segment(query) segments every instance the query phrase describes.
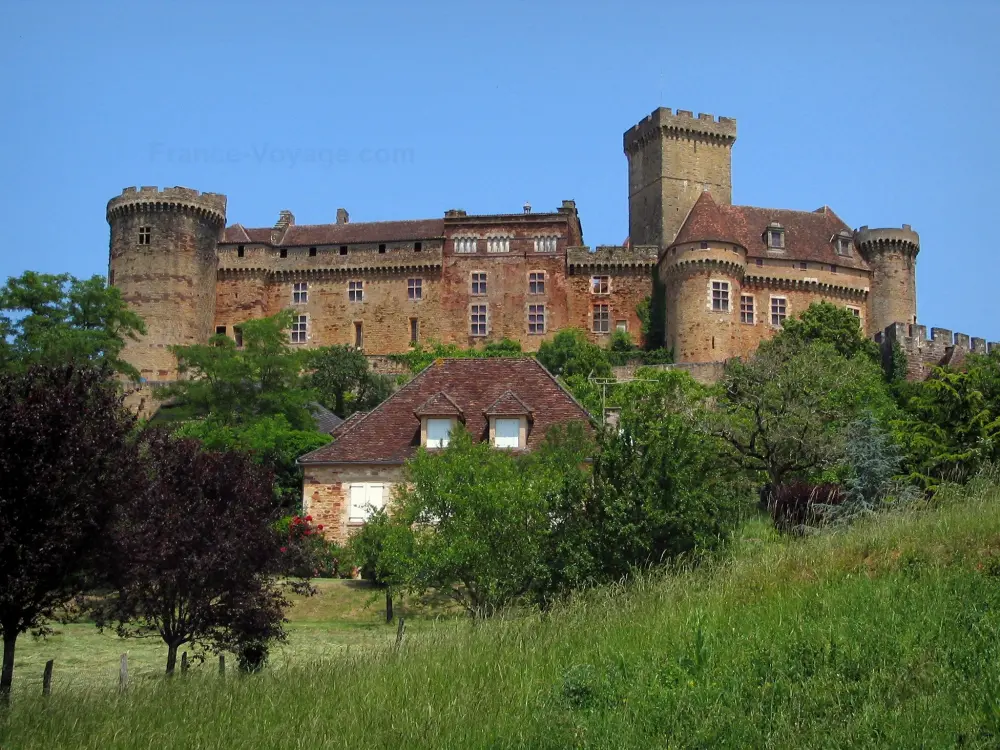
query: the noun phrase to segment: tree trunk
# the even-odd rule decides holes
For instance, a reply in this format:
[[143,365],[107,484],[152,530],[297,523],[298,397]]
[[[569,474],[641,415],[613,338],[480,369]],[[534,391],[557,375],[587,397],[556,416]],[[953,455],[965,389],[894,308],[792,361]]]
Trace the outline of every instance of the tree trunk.
[[166,676],[172,676],[174,672],[176,663],[178,644],[168,643],[168,654],[166,668]]
[[0,672],[0,700],[4,701],[8,700],[11,689],[14,666],[14,659],[15,645],[17,634],[6,634],[10,631],[5,631],[3,643],[3,655],[2,672]]
[[386,623],[392,623],[394,618],[393,607],[393,599],[391,589],[387,587],[385,592],[386,614]]

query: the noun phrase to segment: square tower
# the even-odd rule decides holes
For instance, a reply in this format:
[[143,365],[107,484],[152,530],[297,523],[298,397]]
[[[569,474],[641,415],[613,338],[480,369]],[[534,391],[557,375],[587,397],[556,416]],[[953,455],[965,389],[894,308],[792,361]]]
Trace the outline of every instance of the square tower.
[[658,108],[624,134],[624,150],[629,162],[629,216],[630,242],[634,245],[657,245],[663,248],[672,243],[690,210],[703,191],[710,190],[716,203],[729,205],[732,201],[731,150],[736,138],[736,119],[700,114],[695,118],[691,111],[679,110],[674,115],[668,108]]

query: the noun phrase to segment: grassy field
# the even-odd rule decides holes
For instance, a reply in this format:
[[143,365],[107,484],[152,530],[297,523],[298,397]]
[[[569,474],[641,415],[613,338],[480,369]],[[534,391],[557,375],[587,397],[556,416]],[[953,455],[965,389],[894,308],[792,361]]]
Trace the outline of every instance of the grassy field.
[[797,540],[777,539],[764,524],[751,524],[726,557],[697,569],[652,576],[621,589],[594,591],[548,616],[532,615],[480,624],[423,622],[397,653],[389,644],[392,630],[378,623],[378,606],[338,625],[307,618],[324,616],[319,600],[300,605],[289,650],[263,675],[221,679],[209,669],[194,670],[182,680],[147,679],[126,695],[84,682],[56,691],[46,704],[34,691],[20,691],[0,733],[0,748],[308,748],[423,747],[446,748],[645,748],[649,747],[878,748],[999,747],[1000,743],[1000,488],[985,481],[961,493],[946,493],[940,507],[886,516],[844,532]]

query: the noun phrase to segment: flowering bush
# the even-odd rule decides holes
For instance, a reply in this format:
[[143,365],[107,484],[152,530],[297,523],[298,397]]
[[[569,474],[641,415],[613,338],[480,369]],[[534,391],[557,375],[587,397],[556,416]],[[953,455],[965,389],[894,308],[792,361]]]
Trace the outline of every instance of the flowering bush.
[[289,575],[305,577],[337,577],[342,555],[338,545],[325,539],[323,535],[324,524],[314,524],[312,515],[300,516],[296,515],[284,518],[278,523],[278,530],[287,534],[288,542],[281,550],[287,555]]

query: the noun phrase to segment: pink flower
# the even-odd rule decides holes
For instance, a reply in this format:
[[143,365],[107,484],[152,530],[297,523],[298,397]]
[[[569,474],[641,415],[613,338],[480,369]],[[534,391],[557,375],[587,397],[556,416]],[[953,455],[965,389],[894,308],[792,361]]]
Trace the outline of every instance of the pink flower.
[[320,524],[317,527],[318,530],[322,531],[324,527],[324,525]]
[[280,551],[283,553],[287,552],[287,547],[284,547],[284,546],[280,548]]
[[312,521],[312,517],[311,515],[307,515],[305,518],[305,521],[310,522]]

